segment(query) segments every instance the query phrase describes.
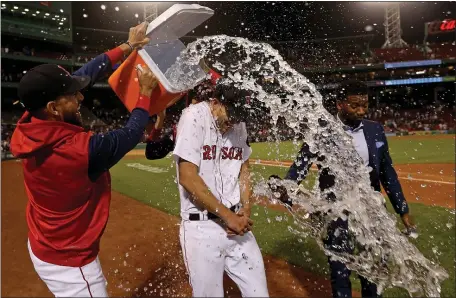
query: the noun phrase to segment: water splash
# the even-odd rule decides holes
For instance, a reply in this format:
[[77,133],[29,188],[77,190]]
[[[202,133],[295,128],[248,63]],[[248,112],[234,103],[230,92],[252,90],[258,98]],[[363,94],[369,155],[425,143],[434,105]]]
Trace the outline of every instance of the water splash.
[[[328,256],[345,263],[347,267],[377,284],[380,292],[389,287],[395,286],[404,288],[412,295],[418,294],[439,298],[441,289],[440,283],[449,276],[444,269],[424,257],[421,253],[396,227],[396,218],[385,209],[383,195],[374,191],[370,185],[369,173],[372,169],[365,166],[353,147],[351,138],[345,133],[342,126],[323,106],[322,96],[305,77],[290,67],[282,58],[277,51],[267,44],[251,42],[245,39],[220,35],[200,39],[188,45],[174,66],[169,69],[166,76],[176,85],[180,84],[184,87],[193,86],[196,79],[202,79],[192,75],[185,74],[182,69],[188,70],[203,58],[224,76],[218,83],[234,86],[240,89],[250,91],[253,102],[243,106],[247,112],[246,119],[261,119],[265,121],[267,114],[272,127],[271,132],[275,140],[279,140],[278,125],[280,118],[293,130],[295,141],[299,139],[307,143],[311,152],[324,156],[324,161],[313,157],[308,161],[330,169],[328,173],[336,177],[334,186],[324,191],[320,190],[317,182],[311,190],[305,190],[292,181],[280,181],[287,189],[293,202],[302,207],[292,212],[297,225],[296,229],[290,228],[294,233],[315,238],[319,246]],[[329,223],[338,218],[349,220],[349,233],[354,236],[358,245],[364,248],[352,254],[342,253],[326,249],[322,241]],[[255,195],[263,195],[275,200],[274,195],[264,180],[254,186]],[[333,202],[328,202],[327,195],[332,192],[337,199]]]

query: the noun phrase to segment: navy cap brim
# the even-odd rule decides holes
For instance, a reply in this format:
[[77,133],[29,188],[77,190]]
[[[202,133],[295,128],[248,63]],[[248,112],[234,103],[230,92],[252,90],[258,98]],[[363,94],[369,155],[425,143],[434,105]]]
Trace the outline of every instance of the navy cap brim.
[[72,83],[70,87],[64,92],[68,94],[69,94],[84,90],[85,89],[88,87],[91,81],[90,77],[88,76],[72,76]]

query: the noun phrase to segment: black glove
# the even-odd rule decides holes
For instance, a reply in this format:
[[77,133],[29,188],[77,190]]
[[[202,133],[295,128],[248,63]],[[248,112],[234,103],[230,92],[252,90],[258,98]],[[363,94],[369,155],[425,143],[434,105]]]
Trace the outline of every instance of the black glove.
[[286,204],[291,207],[293,205],[291,200],[288,195],[287,190],[284,186],[280,185],[277,184],[276,181],[272,181],[275,179],[276,180],[282,180],[279,176],[275,175],[271,175],[268,179],[268,185],[271,190],[275,193],[279,193],[280,195],[279,199],[282,203]]

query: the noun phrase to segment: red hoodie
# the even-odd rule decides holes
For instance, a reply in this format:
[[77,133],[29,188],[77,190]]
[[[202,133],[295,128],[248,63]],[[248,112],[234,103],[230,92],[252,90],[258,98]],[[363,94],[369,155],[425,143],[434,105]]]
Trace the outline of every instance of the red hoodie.
[[94,260],[98,254],[100,238],[104,231],[108,219],[111,194],[110,175],[107,170],[94,183],[89,179],[88,172],[89,141],[91,134],[84,132],[83,128],[62,122],[50,121],[44,121],[31,117],[29,113],[25,113],[18,123],[11,142],[11,149],[14,156],[21,158],[23,163],[25,188],[29,199],[26,211],[27,222],[29,227],[29,239],[32,250],[37,257],[46,262],[58,265],[76,267],[84,266]]
[[[44,121],[32,118],[27,111],[19,121],[12,137],[11,144],[11,151],[14,156],[22,159],[23,167],[25,188],[29,199],[26,210],[26,217],[29,229],[29,239],[32,251],[41,260],[52,264],[75,267],[81,267],[93,261],[98,256],[100,239],[107,224],[111,194],[110,175],[108,171],[103,172],[96,181],[91,181],[88,174],[89,164],[89,141],[92,134],[84,132],[83,128],[63,122],[51,121]],[[75,75],[89,75],[93,83],[109,72],[112,66],[123,58],[123,51],[119,47],[98,56],[75,72]]]

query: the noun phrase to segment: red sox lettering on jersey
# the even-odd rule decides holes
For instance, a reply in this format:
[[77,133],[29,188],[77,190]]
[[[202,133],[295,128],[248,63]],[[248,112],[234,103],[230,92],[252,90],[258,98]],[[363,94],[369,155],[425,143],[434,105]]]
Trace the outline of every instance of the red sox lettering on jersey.
[[[222,147],[221,150],[221,157],[224,161],[226,159],[233,160],[243,160],[243,148],[239,147]],[[204,145],[203,148],[203,160],[213,160],[216,158],[217,146],[215,145],[210,146],[208,145]]]

